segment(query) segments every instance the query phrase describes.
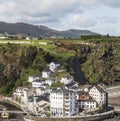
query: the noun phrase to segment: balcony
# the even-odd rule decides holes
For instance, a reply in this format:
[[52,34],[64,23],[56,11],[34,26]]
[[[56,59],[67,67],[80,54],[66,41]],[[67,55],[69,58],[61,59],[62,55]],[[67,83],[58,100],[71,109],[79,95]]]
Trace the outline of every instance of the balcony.
[[65,95],[64,98],[69,98],[69,95]]
[[67,101],[71,100],[68,98],[63,99],[66,101]]
[[65,104],[66,105],[63,105],[67,107],[71,105],[69,104]]
[[65,109],[65,113],[69,113],[70,111],[70,109]]
[[66,103],[63,105],[68,106],[70,105],[70,103]]
[[64,110],[67,111],[65,110],[70,110],[70,108],[69,107],[65,107]]

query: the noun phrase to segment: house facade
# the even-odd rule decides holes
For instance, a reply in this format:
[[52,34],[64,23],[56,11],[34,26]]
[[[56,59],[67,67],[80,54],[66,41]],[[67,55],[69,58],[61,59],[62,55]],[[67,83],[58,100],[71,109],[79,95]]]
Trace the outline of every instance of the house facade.
[[44,80],[38,79],[34,80],[32,83],[32,87],[37,88],[45,86],[44,85]]
[[106,91],[100,86],[96,85],[97,86],[92,86],[89,90],[89,95],[99,104],[97,105],[102,105],[100,106],[105,105],[107,106],[108,102],[108,95]]
[[46,70],[42,71],[42,78],[50,78],[51,72],[50,70]]
[[49,78],[45,80],[45,84],[48,84],[50,86],[55,82],[53,78]]
[[79,111],[81,110],[92,109],[96,109],[98,105],[97,106],[97,102],[93,99],[92,98],[88,93],[88,92],[83,91],[79,91],[77,94],[76,98],[78,103]]
[[42,95],[46,93],[50,93],[50,87],[44,86],[46,87],[43,87],[35,88],[35,93],[37,96]]
[[71,76],[64,76],[66,77],[62,77],[60,81],[61,83],[68,84],[72,82],[73,82],[73,77]]
[[39,80],[41,78],[39,76],[35,75],[31,76],[28,77],[28,82],[32,83],[34,80]]
[[40,95],[42,96],[37,96],[33,95],[35,96],[30,96],[28,102],[28,110],[32,113],[37,114],[41,113],[39,112],[45,110],[43,109],[49,106],[49,101],[47,97]]
[[53,72],[55,72],[56,71],[59,66],[60,68],[60,63],[58,62],[51,62],[49,65],[49,70]]
[[79,110],[84,109],[91,109],[92,110],[97,108],[97,102],[96,101],[91,99],[92,100],[88,99],[90,100],[82,100],[78,101],[79,109]]
[[17,89],[16,87],[15,93],[14,91],[13,96],[14,100],[18,101],[18,102],[23,104],[27,106],[28,106],[28,88],[18,87]]
[[67,90],[69,89],[62,88],[58,88],[60,89],[52,90],[50,93],[50,111],[51,117],[57,117],[70,116],[76,114],[78,112],[76,104],[76,98],[75,98],[76,96],[74,92],[72,91]]

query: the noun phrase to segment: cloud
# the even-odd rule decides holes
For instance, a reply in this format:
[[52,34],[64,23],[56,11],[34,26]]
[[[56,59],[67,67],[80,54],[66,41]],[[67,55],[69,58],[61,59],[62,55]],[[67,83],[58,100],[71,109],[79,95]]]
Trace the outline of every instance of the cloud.
[[104,5],[116,8],[116,7],[120,7],[120,1],[118,0],[100,0],[100,2]]
[[108,23],[111,24],[115,24],[119,23],[120,17],[112,16],[104,16],[100,17],[97,17],[97,18],[100,22],[100,23],[104,24]]
[[[90,29],[98,31],[101,30],[99,31],[103,31],[98,28],[104,28],[101,26],[106,26],[106,23],[109,23],[109,26],[113,27],[113,23],[115,27],[118,24],[120,24],[119,19],[120,17],[118,13],[114,13],[116,14],[114,15],[113,9],[119,11],[120,3],[120,1],[118,0],[29,0],[31,1],[25,0],[0,0],[0,15],[1,21],[12,22],[24,22],[32,24],[41,24],[46,25],[50,27],[61,29],[68,29],[72,28],[83,29]],[[104,11],[102,8],[104,7],[110,10]],[[110,13],[108,16],[108,12]],[[118,17],[116,17],[117,14]],[[112,14],[111,12],[112,10]]]
[[62,28],[67,29],[73,28],[76,29],[84,29],[82,28],[86,29],[91,27],[96,26],[97,22],[91,17],[83,15],[77,14],[71,15],[71,14],[63,18],[60,19],[62,19],[60,23],[59,21],[59,28],[64,29]]
[[120,7],[120,1],[118,0],[80,0],[80,4],[81,2],[83,6],[86,7],[93,7],[101,5],[112,7],[117,8],[115,7]]
[[[80,0],[31,0],[30,2],[26,0],[5,0],[7,1],[2,1],[0,5],[0,13],[1,19],[5,20],[8,16],[9,21],[11,21],[11,18],[14,18],[14,21],[21,20],[25,20],[25,19],[30,21],[38,20],[39,22],[43,22],[48,20],[48,22],[49,22],[54,19],[58,20],[58,18],[65,16],[70,13],[74,13],[75,11],[80,13],[84,12],[78,6],[78,4],[75,4]],[[77,9],[78,8],[78,11]]]

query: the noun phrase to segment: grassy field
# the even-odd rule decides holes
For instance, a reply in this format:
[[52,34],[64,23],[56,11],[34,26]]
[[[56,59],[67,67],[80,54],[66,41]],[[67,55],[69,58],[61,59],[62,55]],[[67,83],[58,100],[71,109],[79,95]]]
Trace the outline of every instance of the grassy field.
[[67,58],[75,55],[75,52],[74,51],[70,51],[62,48],[59,48],[55,45],[53,40],[46,39],[38,40],[2,40],[1,38],[0,43],[1,44],[8,44],[9,43],[14,44],[18,44],[22,46],[36,46],[36,47],[44,49],[45,51],[57,56]]

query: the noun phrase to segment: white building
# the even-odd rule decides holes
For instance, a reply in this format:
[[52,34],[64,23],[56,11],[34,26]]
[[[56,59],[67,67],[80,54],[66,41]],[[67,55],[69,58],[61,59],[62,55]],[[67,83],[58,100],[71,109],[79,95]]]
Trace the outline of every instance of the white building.
[[78,91],[76,95],[76,98],[78,103],[79,111],[83,110],[84,109],[92,109],[90,110],[96,109],[98,105],[97,106],[97,102],[93,99],[92,98],[88,93],[89,92],[82,91]]
[[34,106],[36,105],[36,101],[37,97],[33,96],[31,97],[29,97],[28,102],[28,110],[33,113],[34,113]]
[[51,72],[50,70],[46,70],[42,71],[42,78],[50,78]]
[[[49,106],[50,106],[50,104],[49,101],[42,100],[37,102],[35,106],[34,106],[34,110],[37,114],[41,114],[41,112],[44,112],[45,110],[47,108],[47,111],[49,111]],[[47,107],[48,107],[48,108]]]
[[71,116],[77,113],[78,111],[76,105],[76,98],[75,98],[76,96],[74,92],[64,88],[59,88],[55,90],[52,90],[50,93],[50,112],[52,117],[60,117],[67,116]]
[[49,70],[53,72],[55,72],[58,68],[59,66],[60,68],[60,63],[58,62],[51,62],[49,65]]
[[47,85],[51,86],[54,82],[55,81],[51,78],[45,80],[41,79],[35,80],[32,82],[32,87],[37,88],[45,88],[49,86]]
[[97,108],[97,102],[96,101],[91,99],[92,100],[88,99],[90,100],[81,100],[78,102],[79,108],[80,109],[91,109],[92,110]]
[[48,86],[44,87],[35,88],[35,93],[38,97],[38,95],[42,95],[46,93],[50,93],[50,87],[46,87]]
[[36,95],[44,95],[42,94],[47,93],[45,88],[36,88],[35,91]]
[[32,87],[36,88],[43,87],[44,87],[44,85],[45,81],[40,79],[35,79],[37,80],[32,81]]
[[27,107],[28,103],[28,88],[20,87],[18,87],[13,94],[14,99],[18,101],[18,102],[26,105]]
[[16,87],[15,93],[14,91],[13,95],[18,96],[23,96],[23,92],[26,88],[27,91],[27,88],[19,87],[17,89]]
[[31,96],[29,97],[28,106],[28,110],[33,113],[38,114],[39,112],[45,110],[43,109],[49,106],[49,101],[47,97],[40,95],[42,96]]
[[26,37],[25,39],[27,40],[31,40],[30,37]]
[[28,82],[30,82],[30,83],[34,81],[34,80],[38,80],[41,79],[39,76],[35,75],[31,76],[28,77]]
[[107,105],[108,103],[108,95],[106,91],[101,87],[97,85],[96,86],[92,86],[89,90],[89,92],[90,96],[98,103],[98,105],[104,106],[102,105]]
[[60,81],[61,83],[68,84],[74,81],[73,77],[71,76],[64,76],[66,77],[62,77]]
[[45,84],[48,84],[50,86],[55,82],[54,79],[50,78],[45,80]]

